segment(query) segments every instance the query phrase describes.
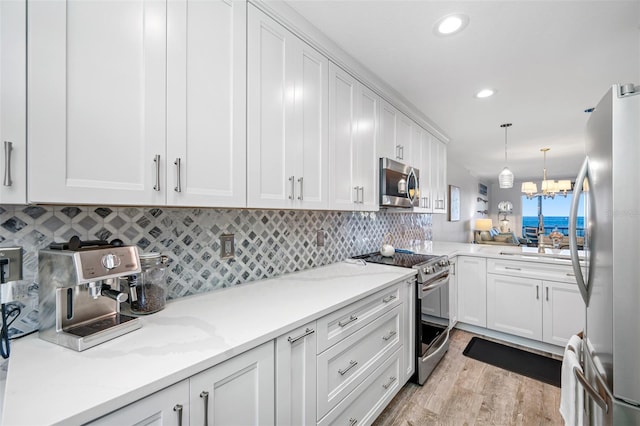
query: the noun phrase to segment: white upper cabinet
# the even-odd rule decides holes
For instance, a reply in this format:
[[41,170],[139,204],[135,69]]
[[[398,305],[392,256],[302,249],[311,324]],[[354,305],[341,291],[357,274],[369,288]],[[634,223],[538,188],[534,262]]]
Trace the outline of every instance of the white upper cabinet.
[[331,62],[329,84],[329,119],[330,141],[329,146],[331,166],[330,181],[330,208],[340,210],[378,211],[378,180],[376,147],[379,129],[380,98],[350,75]]
[[246,100],[246,3],[217,0],[173,0],[168,2],[167,133],[166,184],[167,204],[172,205],[217,206],[242,207],[246,205]]
[[158,204],[224,206],[244,206],[244,44],[244,4],[240,2],[208,1],[59,1],[29,2],[28,114],[29,154],[29,201],[34,202],[121,204]]
[[432,136],[431,141],[432,145],[431,150],[432,158],[433,160],[431,164],[431,177],[434,185],[431,192],[433,200],[433,213],[438,213],[445,214],[447,211],[448,188],[446,179],[447,173],[447,145]]
[[414,122],[402,113],[398,113],[396,124],[397,124],[396,149],[399,155],[395,156],[399,161],[413,167],[418,167],[412,156],[413,132]]
[[398,111],[390,104],[382,99],[381,106],[380,131],[380,137],[377,149],[380,157],[388,158],[396,160],[400,160],[400,149],[399,149],[396,141],[397,133]]
[[328,59],[256,8],[250,5],[248,29],[248,111],[247,157],[248,171],[248,206],[260,208],[290,208],[323,209],[328,205],[328,181],[327,177],[328,143],[327,125],[328,91]]
[[22,204],[26,202],[27,185],[26,174],[26,158],[27,154],[26,143],[26,2],[22,0],[0,1],[0,135],[2,144],[1,165],[0,203]]

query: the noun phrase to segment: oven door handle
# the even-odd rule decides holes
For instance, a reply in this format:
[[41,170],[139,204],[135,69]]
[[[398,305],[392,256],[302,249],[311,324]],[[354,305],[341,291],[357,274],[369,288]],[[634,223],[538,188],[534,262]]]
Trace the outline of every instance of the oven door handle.
[[449,273],[445,273],[447,274],[443,276],[438,279],[434,282],[421,288],[421,293],[423,294],[432,290],[434,290],[448,283],[449,279]]

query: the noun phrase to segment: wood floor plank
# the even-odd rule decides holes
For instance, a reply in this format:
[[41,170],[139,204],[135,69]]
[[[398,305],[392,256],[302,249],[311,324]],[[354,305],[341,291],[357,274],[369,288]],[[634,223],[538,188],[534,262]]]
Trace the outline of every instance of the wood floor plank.
[[563,425],[562,419],[558,411],[560,395],[559,388],[484,363],[467,357],[461,353],[474,335],[460,330],[455,330],[451,333],[449,350],[423,387],[408,382],[374,423],[375,426],[460,425]]

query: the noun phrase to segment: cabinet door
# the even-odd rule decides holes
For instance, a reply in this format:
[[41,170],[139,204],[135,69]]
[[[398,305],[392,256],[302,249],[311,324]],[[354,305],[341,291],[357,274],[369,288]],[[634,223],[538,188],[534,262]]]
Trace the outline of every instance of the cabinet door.
[[311,425],[316,423],[316,333],[316,324],[313,322],[294,330],[276,339],[276,425]]
[[26,159],[27,154],[26,145],[26,1],[22,0],[0,1],[0,140],[3,144],[0,148],[3,152],[0,156],[2,163],[0,167],[2,182],[0,186],[0,202],[11,204],[25,204],[27,200]]
[[275,383],[274,376],[274,345],[271,341],[222,363],[194,376],[190,380],[190,416],[192,424],[223,425],[273,425],[275,401],[274,394]]
[[246,141],[245,128],[246,46],[246,3],[217,0],[177,0],[168,2],[167,87],[167,165],[166,182],[167,204],[174,205],[245,207],[246,202]]
[[482,327],[486,327],[487,323],[486,264],[486,259],[476,257],[458,256],[458,306],[459,320],[462,322]]
[[93,426],[174,426],[189,425],[189,381],[185,380],[133,403],[112,413],[87,424]]
[[379,211],[379,201],[378,186],[379,182],[378,171],[378,158],[376,148],[378,144],[379,128],[380,98],[371,90],[359,83],[357,95],[357,130],[354,149],[355,153],[355,165],[354,186],[360,187],[357,210],[372,211]]
[[398,160],[399,152],[396,147],[397,126],[398,112],[391,104],[383,100],[381,106],[380,129],[380,139],[377,149],[379,157],[383,157]]
[[432,157],[434,160],[432,163],[432,167],[435,173],[434,182],[434,187],[435,189],[432,194],[434,198],[433,203],[433,213],[447,213],[447,193],[448,191],[446,179],[447,161],[447,156],[446,145],[434,138],[432,140]]
[[410,166],[414,165],[411,151],[412,141],[412,128],[413,122],[405,115],[399,112],[397,113],[397,129],[396,144],[398,153],[397,157],[399,161]]
[[535,340],[542,340],[542,281],[530,278],[514,277],[503,275],[487,274],[487,328],[520,336]]
[[580,295],[576,284],[570,284],[555,282],[543,281],[544,290],[543,313],[543,342],[561,346],[565,346],[571,336],[583,330],[585,325],[585,305]]
[[157,181],[165,182],[161,174],[166,164],[165,142],[166,92],[166,2],[157,0],[97,1],[37,1],[28,3],[28,73],[29,201],[35,202],[122,204],[156,204],[165,202],[164,188],[158,188]]
[[329,100],[330,157],[332,166],[330,175],[331,195],[331,208],[338,210],[354,210],[355,203],[359,196],[359,189],[355,183],[355,157],[357,112],[356,108],[357,82],[353,77],[332,63],[330,69]]
[[403,344],[403,363],[404,379],[403,383],[409,380],[415,371],[416,353],[415,347],[416,341],[415,335],[416,331],[416,285],[415,280],[411,279],[406,281],[403,285],[403,321],[405,325],[404,329]]
[[433,177],[435,173],[431,165],[432,159],[432,146],[433,146],[430,134],[422,129],[419,133],[420,159],[419,163],[420,177],[419,181],[420,187],[420,193],[419,208],[415,210],[422,213],[431,213],[433,210],[432,196],[434,184],[434,180]]
[[247,129],[248,207],[277,208],[327,208],[327,160],[328,156],[327,111],[328,59],[253,6],[249,6],[248,35],[248,124]]

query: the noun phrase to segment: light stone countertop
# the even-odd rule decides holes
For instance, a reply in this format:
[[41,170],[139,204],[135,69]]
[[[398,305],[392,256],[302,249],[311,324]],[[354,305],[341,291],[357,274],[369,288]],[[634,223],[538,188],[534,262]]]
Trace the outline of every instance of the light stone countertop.
[[142,328],[82,352],[78,352],[38,339],[37,334],[13,342],[7,377],[2,425],[80,424],[94,419],[211,367],[309,322],[414,275],[414,270],[383,265],[340,263],[285,275],[276,278],[244,284],[205,294],[182,298],[168,303],[164,310],[141,318]]

